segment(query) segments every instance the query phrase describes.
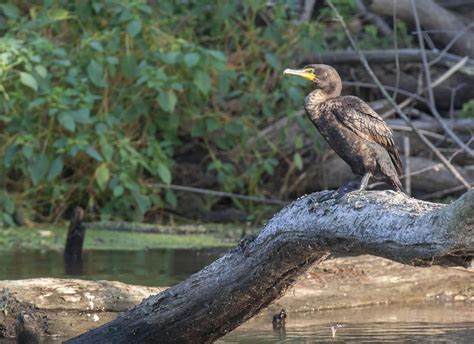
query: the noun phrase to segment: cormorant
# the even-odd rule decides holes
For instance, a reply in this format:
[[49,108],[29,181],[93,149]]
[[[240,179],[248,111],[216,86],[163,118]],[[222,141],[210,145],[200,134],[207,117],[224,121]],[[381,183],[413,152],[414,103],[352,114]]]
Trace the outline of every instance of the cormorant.
[[309,118],[336,153],[349,165],[356,176],[361,178],[359,190],[365,190],[371,177],[378,181],[382,181],[392,186],[397,191],[403,191],[399,176],[402,171],[402,166],[398,152],[393,140],[392,131],[380,116],[367,104],[359,98],[354,96],[341,96],[342,82],[338,73],[333,67],[322,64],[312,64],[299,70],[287,69],[283,73],[302,77],[313,82],[315,89],[306,96],[304,106]]
[[277,314],[274,315],[272,321],[273,329],[279,329],[284,328],[285,324],[285,320],[287,316],[286,312],[284,309],[280,309],[282,310]]

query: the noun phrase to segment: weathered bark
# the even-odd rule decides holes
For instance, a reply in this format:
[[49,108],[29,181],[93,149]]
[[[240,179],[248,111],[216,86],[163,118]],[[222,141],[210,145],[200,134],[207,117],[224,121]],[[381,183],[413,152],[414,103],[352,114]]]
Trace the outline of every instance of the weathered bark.
[[285,208],[273,217],[258,235],[242,240],[239,245],[221,258],[181,283],[157,295],[151,297],[110,323],[68,341],[68,343],[86,343],[171,342],[182,343],[191,342],[208,343],[222,336],[253,316],[281,295],[311,264],[323,259],[330,252],[370,253],[408,264],[464,264],[462,257],[474,255],[474,190],[470,190],[454,203],[448,206],[419,201],[390,191],[378,192],[357,192],[346,195],[339,200],[319,201],[322,196],[327,196],[326,192],[302,197]]

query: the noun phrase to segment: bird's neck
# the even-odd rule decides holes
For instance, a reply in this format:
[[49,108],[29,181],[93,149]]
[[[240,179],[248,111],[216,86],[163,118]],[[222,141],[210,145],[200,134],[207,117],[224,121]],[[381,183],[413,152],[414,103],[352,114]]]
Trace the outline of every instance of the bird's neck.
[[318,105],[330,99],[338,97],[341,93],[341,89],[336,87],[333,92],[326,92],[322,89],[316,89],[309,93],[305,99],[305,107],[307,111],[315,109]]

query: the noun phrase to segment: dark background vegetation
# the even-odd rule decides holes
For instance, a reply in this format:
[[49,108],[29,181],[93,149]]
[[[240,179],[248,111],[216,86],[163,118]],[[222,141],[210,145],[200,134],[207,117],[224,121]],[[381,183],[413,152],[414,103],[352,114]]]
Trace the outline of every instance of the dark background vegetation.
[[[208,219],[212,212],[233,209],[238,218],[256,221],[275,209],[265,203],[249,202],[233,197],[221,197],[177,191],[167,185],[182,185],[288,201],[302,194],[329,186],[320,174],[312,174],[331,154],[308,120],[300,114],[305,95],[311,86],[298,80],[282,78],[283,68],[300,66],[301,56],[347,49],[348,43],[343,30],[323,1],[316,1],[308,20],[302,20],[305,1],[165,1],[30,1],[12,0],[0,5],[0,223],[8,225],[61,221],[76,204],[85,207],[90,218],[156,221],[169,219],[170,214]],[[418,47],[412,24],[384,16],[385,24],[396,34],[386,35],[371,21],[361,16],[355,0],[334,1],[363,49],[392,49],[396,40],[398,49]],[[449,105],[442,114],[454,118],[473,118],[473,101],[463,101],[449,112]],[[366,73],[357,64],[349,64],[341,73],[344,80],[361,80]],[[368,101],[382,98],[375,92],[353,87],[344,91],[359,95]],[[402,65],[401,69],[412,75],[420,66]],[[383,74],[395,71],[393,64],[377,70]],[[454,145],[439,139],[449,154]]]

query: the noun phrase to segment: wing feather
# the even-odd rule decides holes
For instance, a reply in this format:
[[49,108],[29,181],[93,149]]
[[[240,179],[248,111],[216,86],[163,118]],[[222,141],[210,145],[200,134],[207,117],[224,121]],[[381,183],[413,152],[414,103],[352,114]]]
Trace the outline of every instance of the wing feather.
[[364,139],[379,144],[387,150],[399,176],[402,172],[402,166],[398,151],[394,143],[392,131],[383,119],[367,104],[359,98],[352,96],[346,96],[339,98],[341,106],[334,106],[331,110],[339,121],[360,137]]

